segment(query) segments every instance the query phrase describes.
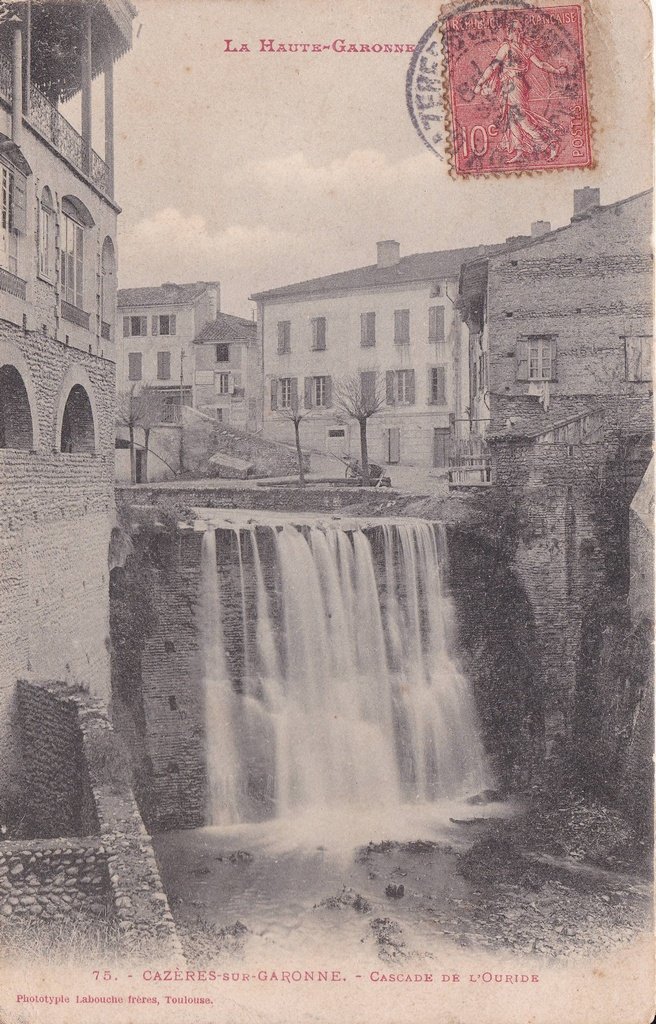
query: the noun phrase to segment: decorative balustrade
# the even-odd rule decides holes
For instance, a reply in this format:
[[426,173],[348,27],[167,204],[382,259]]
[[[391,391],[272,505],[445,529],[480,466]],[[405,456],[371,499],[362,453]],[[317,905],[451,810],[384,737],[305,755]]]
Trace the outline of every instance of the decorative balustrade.
[[61,306],[61,314],[64,319],[85,329],[89,329],[89,314],[81,309],[63,300]]
[[[33,82],[30,87],[30,107],[28,119],[30,125],[78,170],[87,176],[103,192],[108,195],[112,195],[112,187],[110,169],[106,163],[95,151],[91,151],[91,167],[86,167],[83,138],[77,131]],[[0,53],[0,96],[10,103],[12,99],[12,61],[6,53]]]
[[0,290],[19,298],[26,299],[26,282],[4,268],[0,267]]

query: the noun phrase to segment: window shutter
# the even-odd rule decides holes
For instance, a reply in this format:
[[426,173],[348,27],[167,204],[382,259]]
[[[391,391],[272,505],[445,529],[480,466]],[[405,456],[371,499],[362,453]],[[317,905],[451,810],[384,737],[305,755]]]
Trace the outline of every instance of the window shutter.
[[443,306],[433,306],[429,308],[429,342],[443,342],[445,335],[445,314]]
[[409,404],[415,404],[415,373],[414,369],[406,371],[408,377],[407,400]]
[[528,380],[529,369],[528,362],[528,342],[525,340],[518,340],[516,346],[516,376],[517,380]]
[[233,372],[233,379],[234,389],[235,393],[242,388],[242,373]]
[[363,405],[370,408],[374,406],[376,395],[376,371],[362,371],[360,375],[360,389]]
[[176,315],[172,314],[169,319],[169,333],[172,335],[176,335]]
[[429,366],[427,373],[427,404],[435,404],[435,398],[433,392],[433,368]]
[[390,370],[386,372],[386,402],[391,405],[395,404],[395,371]]
[[313,379],[310,377],[305,377],[304,382],[304,405],[305,409],[312,409],[312,393]]
[[148,331],[147,330],[147,315],[140,318],[141,333],[142,336],[147,336]]
[[152,335],[154,336],[159,334],[159,316],[152,316],[151,320],[152,324]]
[[271,410],[277,410],[278,406],[278,382],[277,378],[271,378]]
[[130,318],[125,316],[123,318],[123,336],[128,338],[131,334],[130,329]]
[[26,232],[26,177],[14,171],[13,202],[12,221],[13,229],[23,234]]
[[436,384],[435,389],[435,400],[438,405],[446,405],[446,368],[443,366],[438,366],[434,368],[435,376],[435,380]]
[[367,347],[369,344],[367,330],[367,313],[361,313],[361,347]]
[[398,344],[404,344],[409,342],[409,320],[410,314],[408,309],[395,310],[394,315],[394,341]]
[[324,406],[328,408],[332,407],[332,378],[329,376],[325,376]]
[[75,229],[76,235],[75,260],[76,264],[75,273],[75,303],[78,308],[82,309],[84,305],[83,298],[83,278],[84,256],[84,240],[82,228],[77,225]]
[[550,341],[551,351],[551,380],[557,380],[557,340],[554,336]]
[[299,406],[298,403],[298,379],[294,377],[295,378],[291,378],[291,409],[295,415],[298,411]]

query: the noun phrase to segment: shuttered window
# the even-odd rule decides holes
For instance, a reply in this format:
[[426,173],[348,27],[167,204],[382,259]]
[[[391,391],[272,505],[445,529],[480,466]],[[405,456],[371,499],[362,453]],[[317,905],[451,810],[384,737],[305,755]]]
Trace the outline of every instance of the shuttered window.
[[557,380],[557,338],[552,335],[535,335],[533,336],[524,336],[518,339],[516,350],[516,376],[519,381]]
[[315,351],[322,351],[326,349],[326,318],[324,317],[313,318],[311,322],[312,332],[312,349]]
[[445,311],[443,306],[433,306],[429,308],[429,342],[434,343],[442,343],[445,339]]
[[428,375],[428,403],[436,405],[446,405],[446,367],[442,365],[429,368]]
[[415,400],[415,371],[412,369],[403,369],[396,372],[396,399],[399,404],[414,404]]
[[362,371],[360,375],[360,388],[363,407],[367,409],[373,409],[377,403],[377,382],[378,376],[377,371]]
[[123,316],[123,337],[147,336],[147,317],[143,316]]
[[138,381],[142,379],[142,353],[138,352],[128,353],[128,379],[131,381]]
[[410,340],[410,312],[407,308],[394,311],[394,340],[396,344],[408,344]]
[[277,350],[278,354],[287,354],[291,352],[291,321],[283,321],[277,323]]
[[159,351],[157,354],[157,377],[161,380],[167,380],[171,378],[171,355],[170,351]]
[[61,259],[61,271],[62,297],[66,302],[79,308],[83,308],[83,282],[84,250],[83,227],[65,213],[62,220]]
[[375,312],[367,312],[361,314],[361,347],[374,347],[376,343],[376,316]]

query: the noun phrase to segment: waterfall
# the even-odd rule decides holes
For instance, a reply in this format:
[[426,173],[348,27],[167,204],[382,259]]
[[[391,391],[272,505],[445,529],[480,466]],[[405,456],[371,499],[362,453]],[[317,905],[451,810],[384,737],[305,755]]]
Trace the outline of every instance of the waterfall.
[[241,609],[243,664],[248,667],[247,679],[230,681],[221,630],[215,532],[210,528],[203,538],[202,565],[203,609],[202,638],[207,715],[208,767],[212,824],[328,807],[365,807],[429,802],[473,794],[489,785],[472,693],[452,653],[451,605],[443,585],[447,541],[441,530],[421,521],[396,522],[374,527],[321,522],[248,527],[249,545],[241,545],[238,529],[239,585],[227,581],[225,597]]
[[220,595],[216,565],[216,532],[209,528],[203,535],[201,555],[201,585],[199,614],[202,684],[205,701],[205,721],[208,783],[207,810],[208,823],[214,825],[229,824],[239,819],[239,767],[234,736],[238,723],[236,719],[236,698],[228,675],[223,644]]

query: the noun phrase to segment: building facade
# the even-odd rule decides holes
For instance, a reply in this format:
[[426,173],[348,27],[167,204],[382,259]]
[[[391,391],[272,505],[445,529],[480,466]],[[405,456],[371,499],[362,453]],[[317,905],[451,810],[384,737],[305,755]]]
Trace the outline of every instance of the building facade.
[[[110,684],[108,641],[108,550],[114,513],[113,482],[115,370],[116,224],[118,210],[113,192],[113,64],[130,46],[134,8],[125,0],[104,3],[10,4],[0,25],[0,400],[0,522],[3,571],[0,600],[3,629],[0,645],[0,771],[3,797],[20,783],[21,773],[13,720],[16,679],[72,681],[109,700]],[[104,76],[104,155],[92,150],[92,78]],[[82,130],[79,134],[62,115],[59,105],[81,92]]]
[[214,319],[206,324],[194,339],[193,355],[194,367],[193,402],[195,408],[234,428],[255,432],[259,425],[260,361],[256,325],[254,321],[220,312]]
[[512,239],[500,251],[467,263],[461,275],[461,304],[469,329],[469,403],[474,434],[507,430],[539,429],[609,402],[623,412],[627,427],[631,421],[649,424],[651,415],[653,321],[651,232],[653,195],[650,191],[601,207],[599,189],[587,188],[574,191],[574,208],[570,223],[554,231],[543,221],[533,226],[532,237]]
[[459,275],[463,262],[489,250],[483,247],[401,256],[397,241],[378,242],[376,264],[256,294],[263,361],[263,425],[266,436],[285,441],[293,440],[293,428],[287,414],[296,404],[303,410],[302,443],[308,449],[341,457],[347,454],[359,457],[359,426],[341,410],[339,398],[345,387],[359,386],[363,394],[375,392],[381,407],[369,421],[368,444],[371,459],[382,464],[445,468],[460,419],[464,418],[461,354],[464,328],[457,306]]
[[[120,332],[117,361],[119,402],[117,468],[117,479],[143,481],[167,478],[192,467],[185,465],[185,434],[202,427],[201,418],[207,417],[240,430],[256,430],[259,407],[257,399],[260,362],[257,352],[257,331],[254,322],[220,312],[220,282],[197,282],[118,290],[118,307]],[[128,449],[131,419],[133,425],[133,459]],[[144,428],[149,431],[146,449]]]

